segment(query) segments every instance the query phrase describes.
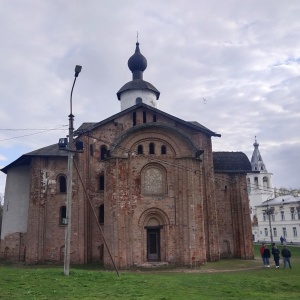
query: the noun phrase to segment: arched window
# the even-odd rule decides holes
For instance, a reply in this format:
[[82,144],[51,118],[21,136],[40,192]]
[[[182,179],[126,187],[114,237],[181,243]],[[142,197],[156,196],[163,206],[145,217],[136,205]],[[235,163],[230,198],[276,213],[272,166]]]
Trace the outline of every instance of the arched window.
[[60,225],[67,225],[67,219],[66,210],[66,206],[61,206],[60,209]]
[[104,176],[102,173],[99,177],[99,191],[104,191]]
[[268,177],[263,177],[263,187],[265,188],[269,188],[269,182]]
[[155,147],[154,143],[150,143],[149,146],[149,154],[155,154]]
[[153,114],[153,122],[157,122],[157,118],[156,114]]
[[167,154],[167,149],[165,145],[162,145],[161,148],[161,153],[162,155]]
[[254,180],[255,189],[258,189],[259,186],[258,181],[258,177],[255,177]]
[[101,204],[99,207],[99,222],[102,226],[104,223],[104,204]]
[[64,175],[60,175],[58,181],[59,179],[59,192],[61,193],[65,193],[67,192],[67,188],[66,177]]
[[143,146],[142,145],[138,145],[137,150],[137,154],[140,154],[138,155],[143,154]]
[[143,123],[146,123],[147,118],[146,117],[146,111],[143,111]]
[[141,173],[141,180],[142,184],[141,189],[142,189],[142,193],[148,195],[163,195],[167,193],[166,175],[166,171],[165,170],[161,165],[155,164],[150,164],[143,168],[143,169]]
[[107,147],[104,145],[102,145],[100,149],[100,159],[103,160],[106,158],[107,154]]

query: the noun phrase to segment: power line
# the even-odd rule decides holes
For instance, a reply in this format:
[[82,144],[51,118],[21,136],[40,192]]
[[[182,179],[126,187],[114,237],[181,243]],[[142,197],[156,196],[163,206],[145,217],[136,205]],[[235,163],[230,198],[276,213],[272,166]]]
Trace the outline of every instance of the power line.
[[[0,128],[0,131],[29,131],[33,130],[31,131],[40,130],[62,130],[59,128]],[[59,127],[66,127],[69,125],[59,125]]]
[[[63,128],[53,128],[49,129],[0,129],[0,130],[5,131],[3,130],[10,131],[22,131],[39,130],[43,130],[38,132],[28,134],[20,135],[22,136],[17,136],[9,138],[4,139],[0,139],[0,142],[10,140],[17,139],[30,136],[39,134],[51,131],[56,131],[67,130]],[[66,125],[61,125],[64,126],[68,126]]]

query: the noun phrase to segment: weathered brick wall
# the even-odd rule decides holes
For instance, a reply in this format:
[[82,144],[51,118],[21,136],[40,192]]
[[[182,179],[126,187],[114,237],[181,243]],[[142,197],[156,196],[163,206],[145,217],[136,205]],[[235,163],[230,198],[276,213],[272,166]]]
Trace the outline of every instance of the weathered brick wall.
[[[251,241],[251,226],[248,222],[249,206],[247,202],[246,180],[244,175],[229,176],[222,174],[214,175],[211,138],[169,118],[159,115],[155,124],[143,123],[143,109],[138,109],[136,114],[137,125],[133,127],[131,113],[117,118],[98,127],[80,138],[84,141],[85,149],[83,153],[75,155],[73,173],[72,200],[71,263],[103,262],[108,268],[112,263],[99,228],[99,207],[104,204],[104,223],[101,227],[114,260],[118,267],[138,265],[147,261],[147,228],[151,227],[160,228],[160,260],[173,264],[195,266],[224,257],[252,258],[253,253]],[[66,205],[66,193],[60,193],[58,189],[58,175],[63,174],[67,175],[67,158],[59,158],[33,157],[31,165],[31,178],[27,240],[23,239],[23,247],[26,251],[26,263],[58,262],[63,260],[65,237],[65,226],[59,224],[59,215],[60,207]],[[12,249],[18,249],[17,234],[4,241]],[[110,152],[108,159],[100,159],[100,149],[104,144]],[[195,152],[200,149],[205,151],[200,160],[195,158]],[[99,176],[104,176],[104,190],[99,190]],[[149,145],[152,141],[155,145],[155,154],[149,154]],[[144,154],[138,156],[137,149],[139,145],[143,146]],[[152,122],[152,112],[147,111],[147,122]],[[13,257],[19,257],[22,251],[13,250]],[[162,146],[166,146],[166,155],[160,152]],[[224,184],[228,190],[224,192]]]
[[253,258],[253,248],[251,231],[251,227],[249,206],[249,202],[247,193],[246,180],[245,174],[237,175],[239,174],[230,174],[218,173],[215,175],[216,189],[216,196],[218,200],[218,218],[220,242],[220,247],[221,257],[231,257],[247,259]]
[[[59,158],[36,157],[32,160],[31,167],[31,178],[28,226],[28,241],[26,255],[26,263],[39,263],[47,261],[54,261],[59,262],[63,260],[65,239],[65,226],[60,224],[60,206],[66,206],[66,193],[60,193],[59,190],[58,176],[62,174],[67,175],[67,160]],[[80,207],[78,207],[78,180],[75,176],[75,170],[74,172],[72,210],[71,260],[75,263],[83,263],[81,252],[77,241],[82,238],[78,236],[78,229],[80,221]]]
[[7,235],[4,240],[1,240],[1,250],[0,257],[5,260],[16,262],[21,262],[25,261],[27,236],[26,233],[16,233],[18,232]]
[[[146,232],[144,228],[147,224],[140,223],[141,215],[152,209],[156,209],[155,218],[161,217],[163,228],[161,232],[161,259],[172,263],[194,265],[203,263],[206,259],[203,208],[203,200],[207,194],[201,172],[199,162],[194,159],[195,150],[192,144],[187,142],[186,138],[172,132],[165,133],[166,128],[141,128],[134,133],[123,137],[119,144],[114,144],[113,152],[111,152],[111,158],[103,162],[98,162],[91,158],[88,170],[101,173],[99,165],[104,164],[104,172],[106,180],[104,196],[106,222],[104,228],[114,259],[120,267],[124,266],[143,263],[146,259]],[[165,168],[166,178],[166,194],[159,197],[142,194],[143,184],[141,176],[143,168],[150,164],[159,164]],[[138,145],[142,145],[147,154],[149,142],[154,142],[157,150],[163,145],[167,145],[167,155],[163,156],[159,154],[139,156],[136,152]],[[113,135],[113,130],[109,130],[109,124],[104,132],[110,132],[112,136],[102,133],[97,137],[97,130],[92,134],[94,149],[99,149],[104,140],[108,142]],[[123,124],[131,124],[131,116],[122,119]],[[212,170],[211,159],[207,165],[207,169]],[[107,254],[105,264],[111,264]],[[210,150],[210,143],[208,143],[207,154]],[[199,135],[199,140],[207,138]],[[218,249],[213,249],[212,252],[218,253]],[[193,169],[196,165],[197,176]],[[181,157],[190,157],[190,159],[185,159]],[[201,143],[207,147],[206,143]],[[98,154],[94,150],[94,155]],[[210,211],[207,215],[212,215]]]

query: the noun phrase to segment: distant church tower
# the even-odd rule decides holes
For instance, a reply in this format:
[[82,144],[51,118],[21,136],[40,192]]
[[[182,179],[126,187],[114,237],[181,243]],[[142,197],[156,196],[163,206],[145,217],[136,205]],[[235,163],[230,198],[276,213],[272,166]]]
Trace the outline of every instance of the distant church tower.
[[252,232],[255,241],[259,235],[257,231],[257,221],[256,210],[255,206],[262,204],[266,200],[275,198],[274,189],[272,181],[272,175],[274,174],[268,172],[264,163],[262,157],[258,148],[259,144],[255,136],[255,141],[253,145],[254,149],[251,160],[251,165],[253,173],[247,173],[247,185],[250,204],[251,217],[252,225]]
[[147,66],[147,61],[145,57],[141,53],[139,48],[139,44],[137,41],[135,52],[128,60],[128,66],[132,73],[132,81],[127,83],[117,92],[117,96],[121,103],[121,111],[122,111],[136,104],[143,103],[156,108],[157,106],[157,100],[159,99],[160,93],[153,85],[148,82],[143,80],[143,73]]

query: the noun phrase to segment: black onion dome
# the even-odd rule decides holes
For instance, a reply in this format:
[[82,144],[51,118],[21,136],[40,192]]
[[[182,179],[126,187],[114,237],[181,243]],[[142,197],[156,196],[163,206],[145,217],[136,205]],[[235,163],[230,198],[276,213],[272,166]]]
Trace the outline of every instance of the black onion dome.
[[133,74],[133,79],[143,79],[143,72],[147,67],[147,61],[145,57],[140,53],[139,44],[137,41],[136,46],[135,53],[129,58],[128,62],[128,66],[131,71]]

